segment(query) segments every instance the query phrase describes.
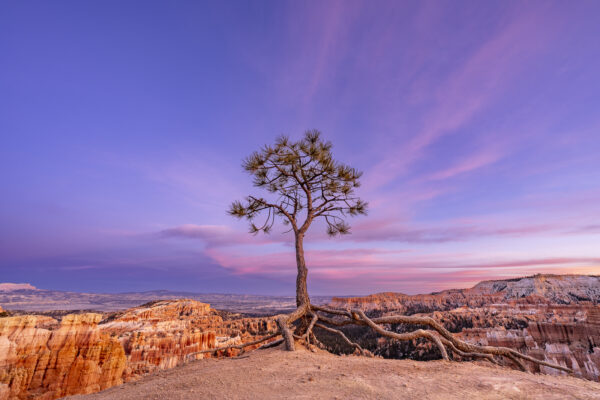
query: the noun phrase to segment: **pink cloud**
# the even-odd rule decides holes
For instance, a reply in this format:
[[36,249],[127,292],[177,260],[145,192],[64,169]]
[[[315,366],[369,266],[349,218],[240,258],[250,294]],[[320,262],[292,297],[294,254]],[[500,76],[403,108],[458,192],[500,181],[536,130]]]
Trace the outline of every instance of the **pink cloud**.
[[503,156],[498,152],[491,151],[487,152],[483,152],[472,155],[469,157],[460,161],[456,164],[443,170],[437,172],[429,176],[428,179],[433,180],[441,180],[451,178],[457,175],[469,172],[497,162]]
[[481,222],[468,223],[449,222],[443,225],[433,226],[420,226],[412,224],[402,224],[389,219],[382,218],[365,222],[359,222],[354,226],[352,235],[342,238],[345,240],[358,242],[381,241],[388,241],[408,243],[439,243],[464,241],[487,237],[510,236],[521,236],[559,232],[562,228],[558,226],[547,224],[519,225],[508,224],[504,226],[497,224],[485,224]]
[[[600,257],[567,257],[523,259],[489,262],[478,262],[473,259],[474,255],[444,254],[434,256],[414,254],[412,252],[365,248],[348,250],[315,250],[306,252],[306,257],[309,268],[309,278],[323,285],[331,284],[338,288],[356,286],[356,279],[360,281],[366,293],[385,290],[407,291],[416,290],[438,290],[455,287],[467,287],[481,280],[506,278],[537,273],[600,273]],[[295,260],[293,251],[281,252],[250,256],[244,253],[211,249],[208,254],[221,265],[235,274],[261,276],[285,279],[293,279],[296,273]],[[461,259],[472,261],[461,263],[455,261]]]
[[[294,250],[286,252],[275,252],[264,254],[249,255],[245,252],[225,251],[213,247],[205,252],[222,266],[239,274],[265,274],[286,275],[295,274],[296,268]],[[389,262],[394,257],[407,251],[400,250],[366,249],[325,250],[309,250],[305,252],[305,256],[313,270],[346,270],[356,268],[363,268],[369,265],[376,265]]]

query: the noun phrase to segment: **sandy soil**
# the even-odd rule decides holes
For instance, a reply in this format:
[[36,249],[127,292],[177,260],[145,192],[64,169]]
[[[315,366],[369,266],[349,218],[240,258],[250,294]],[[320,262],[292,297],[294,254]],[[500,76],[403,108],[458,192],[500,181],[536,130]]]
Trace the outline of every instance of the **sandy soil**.
[[407,360],[389,360],[351,356],[340,357],[323,352],[313,353],[306,350],[287,352],[277,349],[270,349],[252,352],[237,359],[211,359],[195,361],[183,366],[149,375],[136,382],[132,382],[94,394],[69,397],[70,400],[131,399],[349,399],[542,399],[600,399],[600,384],[571,377],[528,374],[481,363],[419,362]]

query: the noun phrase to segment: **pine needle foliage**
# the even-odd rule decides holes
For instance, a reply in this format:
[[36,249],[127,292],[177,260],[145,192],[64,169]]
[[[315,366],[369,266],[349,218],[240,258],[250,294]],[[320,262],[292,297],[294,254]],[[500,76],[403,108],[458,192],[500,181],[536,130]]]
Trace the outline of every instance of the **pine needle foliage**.
[[[331,236],[350,234],[350,228],[346,218],[367,214],[367,203],[355,195],[355,189],[359,187],[362,173],[349,166],[337,161],[333,158],[331,142],[323,140],[320,131],[309,129],[299,141],[293,141],[287,136],[279,136],[273,145],[266,145],[246,158],[243,163],[243,169],[252,176],[254,186],[264,189],[269,193],[271,199],[255,196],[248,196],[242,201],[234,201],[227,212],[232,216],[249,220],[251,233],[270,232],[277,217],[297,235],[303,235],[314,221],[319,218],[325,221],[327,228],[327,233]],[[259,225],[255,221],[260,215],[265,219]]]

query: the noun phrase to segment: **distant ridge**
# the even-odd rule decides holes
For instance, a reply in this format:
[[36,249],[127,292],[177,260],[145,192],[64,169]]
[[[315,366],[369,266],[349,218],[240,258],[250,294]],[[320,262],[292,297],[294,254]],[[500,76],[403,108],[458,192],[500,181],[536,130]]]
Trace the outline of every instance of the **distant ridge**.
[[468,289],[450,289],[429,294],[407,295],[402,293],[386,292],[357,297],[333,297],[331,305],[338,308],[359,307],[368,310],[395,310],[410,314],[415,313],[449,310],[458,307],[479,307],[497,303],[504,303],[512,301],[546,302],[556,304],[577,304],[583,302],[594,304],[600,304],[600,275],[578,275],[572,274],[566,275],[538,274],[530,276],[500,280],[489,280],[483,281]]
[[[275,296],[236,294],[198,293],[183,291],[155,290],[140,292],[114,293],[86,293],[39,289],[27,283],[2,283],[0,287],[0,306],[8,310],[32,312],[61,311],[99,311],[108,312],[126,309],[157,300],[188,298],[210,304],[215,309],[254,315],[266,315],[292,311],[296,307],[295,296]],[[331,300],[331,296],[314,296],[313,301],[317,304],[324,304]]]

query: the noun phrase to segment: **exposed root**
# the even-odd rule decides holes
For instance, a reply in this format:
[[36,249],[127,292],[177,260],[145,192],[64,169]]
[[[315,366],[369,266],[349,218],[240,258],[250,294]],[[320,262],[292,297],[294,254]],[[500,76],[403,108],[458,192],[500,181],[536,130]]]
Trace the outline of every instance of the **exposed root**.
[[285,345],[286,350],[290,351],[294,351],[295,349],[294,336],[288,325],[288,319],[284,316],[280,316],[276,321],[279,328],[279,332],[283,337]]
[[275,347],[279,345],[284,342],[283,338],[281,338],[272,342],[267,343],[257,348],[256,350],[268,349],[269,348]]
[[312,318],[313,317],[304,335],[304,337],[310,338],[308,337],[311,335],[309,335],[312,331],[313,328],[318,320],[318,316],[316,313],[312,313],[311,311]]
[[340,315],[344,316],[351,317],[350,311],[332,309],[327,307],[312,305],[311,303],[311,309],[315,311],[320,311],[335,315]]
[[[335,326],[356,325],[367,325],[382,335],[400,340],[410,340],[418,338],[426,338],[435,343],[441,354],[443,359],[448,360],[446,346],[461,357],[480,358],[486,359],[496,364],[494,356],[506,357],[524,371],[528,371],[523,361],[528,361],[532,363],[545,366],[567,372],[572,373],[570,368],[540,360],[520,353],[515,350],[504,347],[484,346],[474,345],[460,340],[431,317],[398,315],[369,319],[362,310],[338,310],[320,306],[311,306],[312,310],[333,315],[339,317],[331,318],[318,313],[319,321]],[[388,331],[381,327],[382,324],[403,324],[427,326],[432,330],[418,329],[412,332],[404,333],[399,333]]]
[[319,348],[323,350],[325,350],[327,349],[325,345],[318,340],[316,336],[315,336],[313,332],[311,332],[310,335],[312,342]]
[[463,358],[481,358],[489,360],[492,364],[498,365],[497,361],[494,359],[493,355],[489,354],[479,353],[472,353],[464,352],[456,348],[451,342],[444,338],[440,338],[443,344],[451,350],[456,354]]
[[311,311],[311,307],[312,307],[310,303],[305,302],[300,305],[295,311],[288,315],[286,321],[288,325],[293,323],[294,322],[307,314]]
[[[261,343],[280,335],[281,333],[277,332],[257,340],[250,342],[237,345],[231,345],[218,348],[209,349],[187,354],[188,358],[195,355],[199,354],[210,353],[227,350],[232,349],[243,349],[247,347]],[[273,343],[268,343],[271,344]]]
[[[275,319],[280,330],[275,333],[249,343],[205,350],[189,354],[188,357],[198,354],[216,352],[231,349],[239,349],[243,350],[247,347],[261,343],[281,335],[280,339],[261,345],[258,349],[271,348],[284,342],[286,351],[295,351],[295,339],[305,342],[306,346],[313,350],[313,344],[322,349],[327,348],[318,339],[313,332],[315,327],[338,335],[346,343],[354,348],[363,355],[371,354],[349,338],[340,330],[331,326],[361,325],[370,327],[381,335],[394,339],[404,341],[424,338],[434,343],[444,360],[449,360],[448,349],[462,358],[485,359],[493,363],[498,364],[495,356],[507,358],[521,370],[528,372],[525,361],[571,373],[571,369],[534,358],[520,353],[515,350],[505,347],[481,346],[468,343],[458,339],[433,318],[424,316],[408,316],[400,315],[375,318],[370,318],[361,310],[339,310],[303,303],[294,312],[286,316],[282,315]],[[399,333],[387,330],[379,325],[402,324],[425,326],[430,329],[417,329],[411,332]],[[311,320],[305,331],[301,334],[297,334],[291,329],[292,323],[305,316],[312,316]],[[330,317],[323,314],[334,315]]]
[[341,337],[346,343],[353,347],[360,352],[361,355],[367,355],[366,351],[359,345],[357,343],[353,342],[347,338],[347,337],[342,331],[332,328],[326,326],[320,323],[316,323],[316,326],[322,329],[330,332],[335,333]]
[[525,372],[529,372],[525,365],[515,356],[514,355],[509,353],[509,354],[505,355],[522,371]]
[[447,352],[439,337],[430,331],[420,329],[410,332],[401,334],[383,329],[383,328],[375,323],[371,319],[366,316],[362,310],[358,310],[357,312],[366,324],[380,334],[389,337],[399,340],[404,341],[412,340],[420,338],[426,338],[433,342],[438,347],[443,359],[447,361],[449,360]]

